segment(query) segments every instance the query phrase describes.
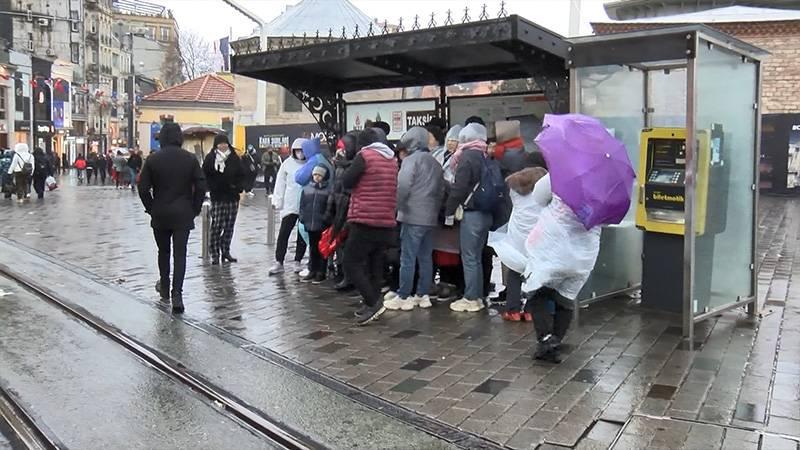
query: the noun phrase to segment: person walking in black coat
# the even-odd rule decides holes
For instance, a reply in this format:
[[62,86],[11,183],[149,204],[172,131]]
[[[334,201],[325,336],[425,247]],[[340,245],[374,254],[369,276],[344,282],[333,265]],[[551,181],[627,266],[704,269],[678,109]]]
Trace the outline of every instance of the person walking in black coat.
[[54,169],[51,160],[41,147],[37,147],[34,151],[33,155],[34,157],[34,161],[33,186],[39,200],[44,199],[45,184],[47,177],[54,175]]
[[141,172],[143,165],[143,160],[141,156],[137,150],[132,150],[129,157],[127,164],[128,172],[129,170],[131,192],[135,191],[135,189],[137,182],[137,175]]
[[230,144],[227,135],[217,135],[214,140],[213,150],[206,157],[203,164],[203,169],[208,185],[211,198],[211,211],[210,250],[212,266],[218,264],[221,255],[223,262],[238,262],[231,254],[230,250],[239,203],[240,195],[244,188],[245,174],[242,161]]
[[186,263],[187,244],[190,232],[194,227],[194,218],[200,213],[206,190],[206,184],[203,173],[194,155],[182,149],[183,138],[180,125],[172,123],[166,123],[158,134],[162,149],[149,158],[141,173],[139,195],[146,211],[151,217],[151,224],[158,249],[158,262],[160,277],[155,287],[163,300],[169,300],[170,278],[170,250],[173,257],[173,275],[171,287],[172,311],[181,314],[184,310],[182,297]]

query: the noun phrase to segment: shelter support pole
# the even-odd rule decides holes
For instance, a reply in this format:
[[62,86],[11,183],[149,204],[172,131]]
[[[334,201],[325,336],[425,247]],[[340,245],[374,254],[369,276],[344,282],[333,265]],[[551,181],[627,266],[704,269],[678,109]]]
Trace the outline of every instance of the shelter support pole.
[[[691,55],[687,62],[686,146],[685,209],[683,270],[683,336],[688,342],[689,350],[693,351],[694,339],[694,273],[695,251],[695,206],[697,163],[696,121],[697,99],[697,59],[695,55]],[[698,48],[697,41],[699,36],[695,35],[691,38],[695,39],[694,48]]]
[[268,202],[267,227],[267,232],[266,241],[267,245],[274,245],[275,241],[276,215],[276,210],[273,203],[273,195],[269,195],[267,200]]
[[201,255],[204,260],[209,258],[210,230],[211,215],[210,210],[210,202],[207,200],[203,202],[201,210],[201,219],[202,223],[201,230]]
[[343,125],[340,121],[340,105],[343,100],[342,94],[328,91],[312,91],[293,88],[285,88],[294,95],[295,95],[312,115],[318,124],[328,143],[335,148],[336,141],[341,133],[341,128]]
[[448,116],[447,93],[447,86],[443,84],[439,86],[439,103],[438,105],[440,118],[448,124],[448,129],[450,125]]
[[754,136],[755,150],[753,156],[754,183],[751,188],[753,192],[752,255],[751,268],[751,285],[753,301],[747,305],[746,311],[751,318],[757,317],[760,313],[758,293],[758,274],[760,267],[757,266],[758,262],[758,219],[759,197],[758,187],[760,186],[760,172],[759,167],[761,151],[761,117],[762,105],[761,96],[763,77],[763,71],[761,62],[756,61],[756,90],[755,97],[756,101],[755,108],[755,124],[756,128]]

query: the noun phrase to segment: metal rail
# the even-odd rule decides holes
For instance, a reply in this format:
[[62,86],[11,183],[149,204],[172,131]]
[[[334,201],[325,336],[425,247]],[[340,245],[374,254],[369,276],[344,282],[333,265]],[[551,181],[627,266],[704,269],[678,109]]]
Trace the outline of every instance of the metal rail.
[[[58,440],[48,428],[35,418],[32,415],[22,404],[11,391],[0,385],[0,419],[14,435],[17,443],[28,449],[35,450],[58,450],[68,448]],[[16,448],[13,443],[11,448]]]
[[[182,363],[134,338],[81,307],[60,298],[47,288],[38,285],[26,276],[12,271],[5,265],[0,264],[0,273],[25,287],[27,289],[120,345],[137,357],[174,380],[190,388],[208,399],[239,421],[257,433],[283,448],[294,450],[310,450],[323,449],[323,446],[313,441],[308,437],[287,427],[211,382],[201,375],[185,367]],[[63,447],[44,447],[48,448],[65,448]]]

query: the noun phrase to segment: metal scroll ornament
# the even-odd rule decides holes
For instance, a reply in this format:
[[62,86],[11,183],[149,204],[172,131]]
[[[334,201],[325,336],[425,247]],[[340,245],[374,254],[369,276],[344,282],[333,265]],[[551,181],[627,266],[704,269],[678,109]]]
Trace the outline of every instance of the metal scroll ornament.
[[321,95],[316,95],[304,90],[292,89],[288,90],[297,97],[313,116],[315,120],[318,124],[328,143],[335,143],[340,133],[338,128],[337,115],[338,111],[337,106],[337,99],[335,94]]

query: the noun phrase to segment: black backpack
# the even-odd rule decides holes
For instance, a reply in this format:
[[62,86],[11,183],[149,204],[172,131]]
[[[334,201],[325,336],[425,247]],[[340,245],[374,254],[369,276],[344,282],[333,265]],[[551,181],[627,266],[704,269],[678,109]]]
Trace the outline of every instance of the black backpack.
[[472,206],[475,210],[493,214],[504,205],[506,196],[505,181],[501,173],[500,167],[497,161],[487,158],[482,158],[481,177],[480,181],[475,187],[472,194]]
[[[21,170],[23,174],[27,176],[31,176],[33,174],[34,170],[33,164],[29,161],[28,162],[22,161],[21,166]],[[22,160],[22,158],[20,155],[20,160]]]

